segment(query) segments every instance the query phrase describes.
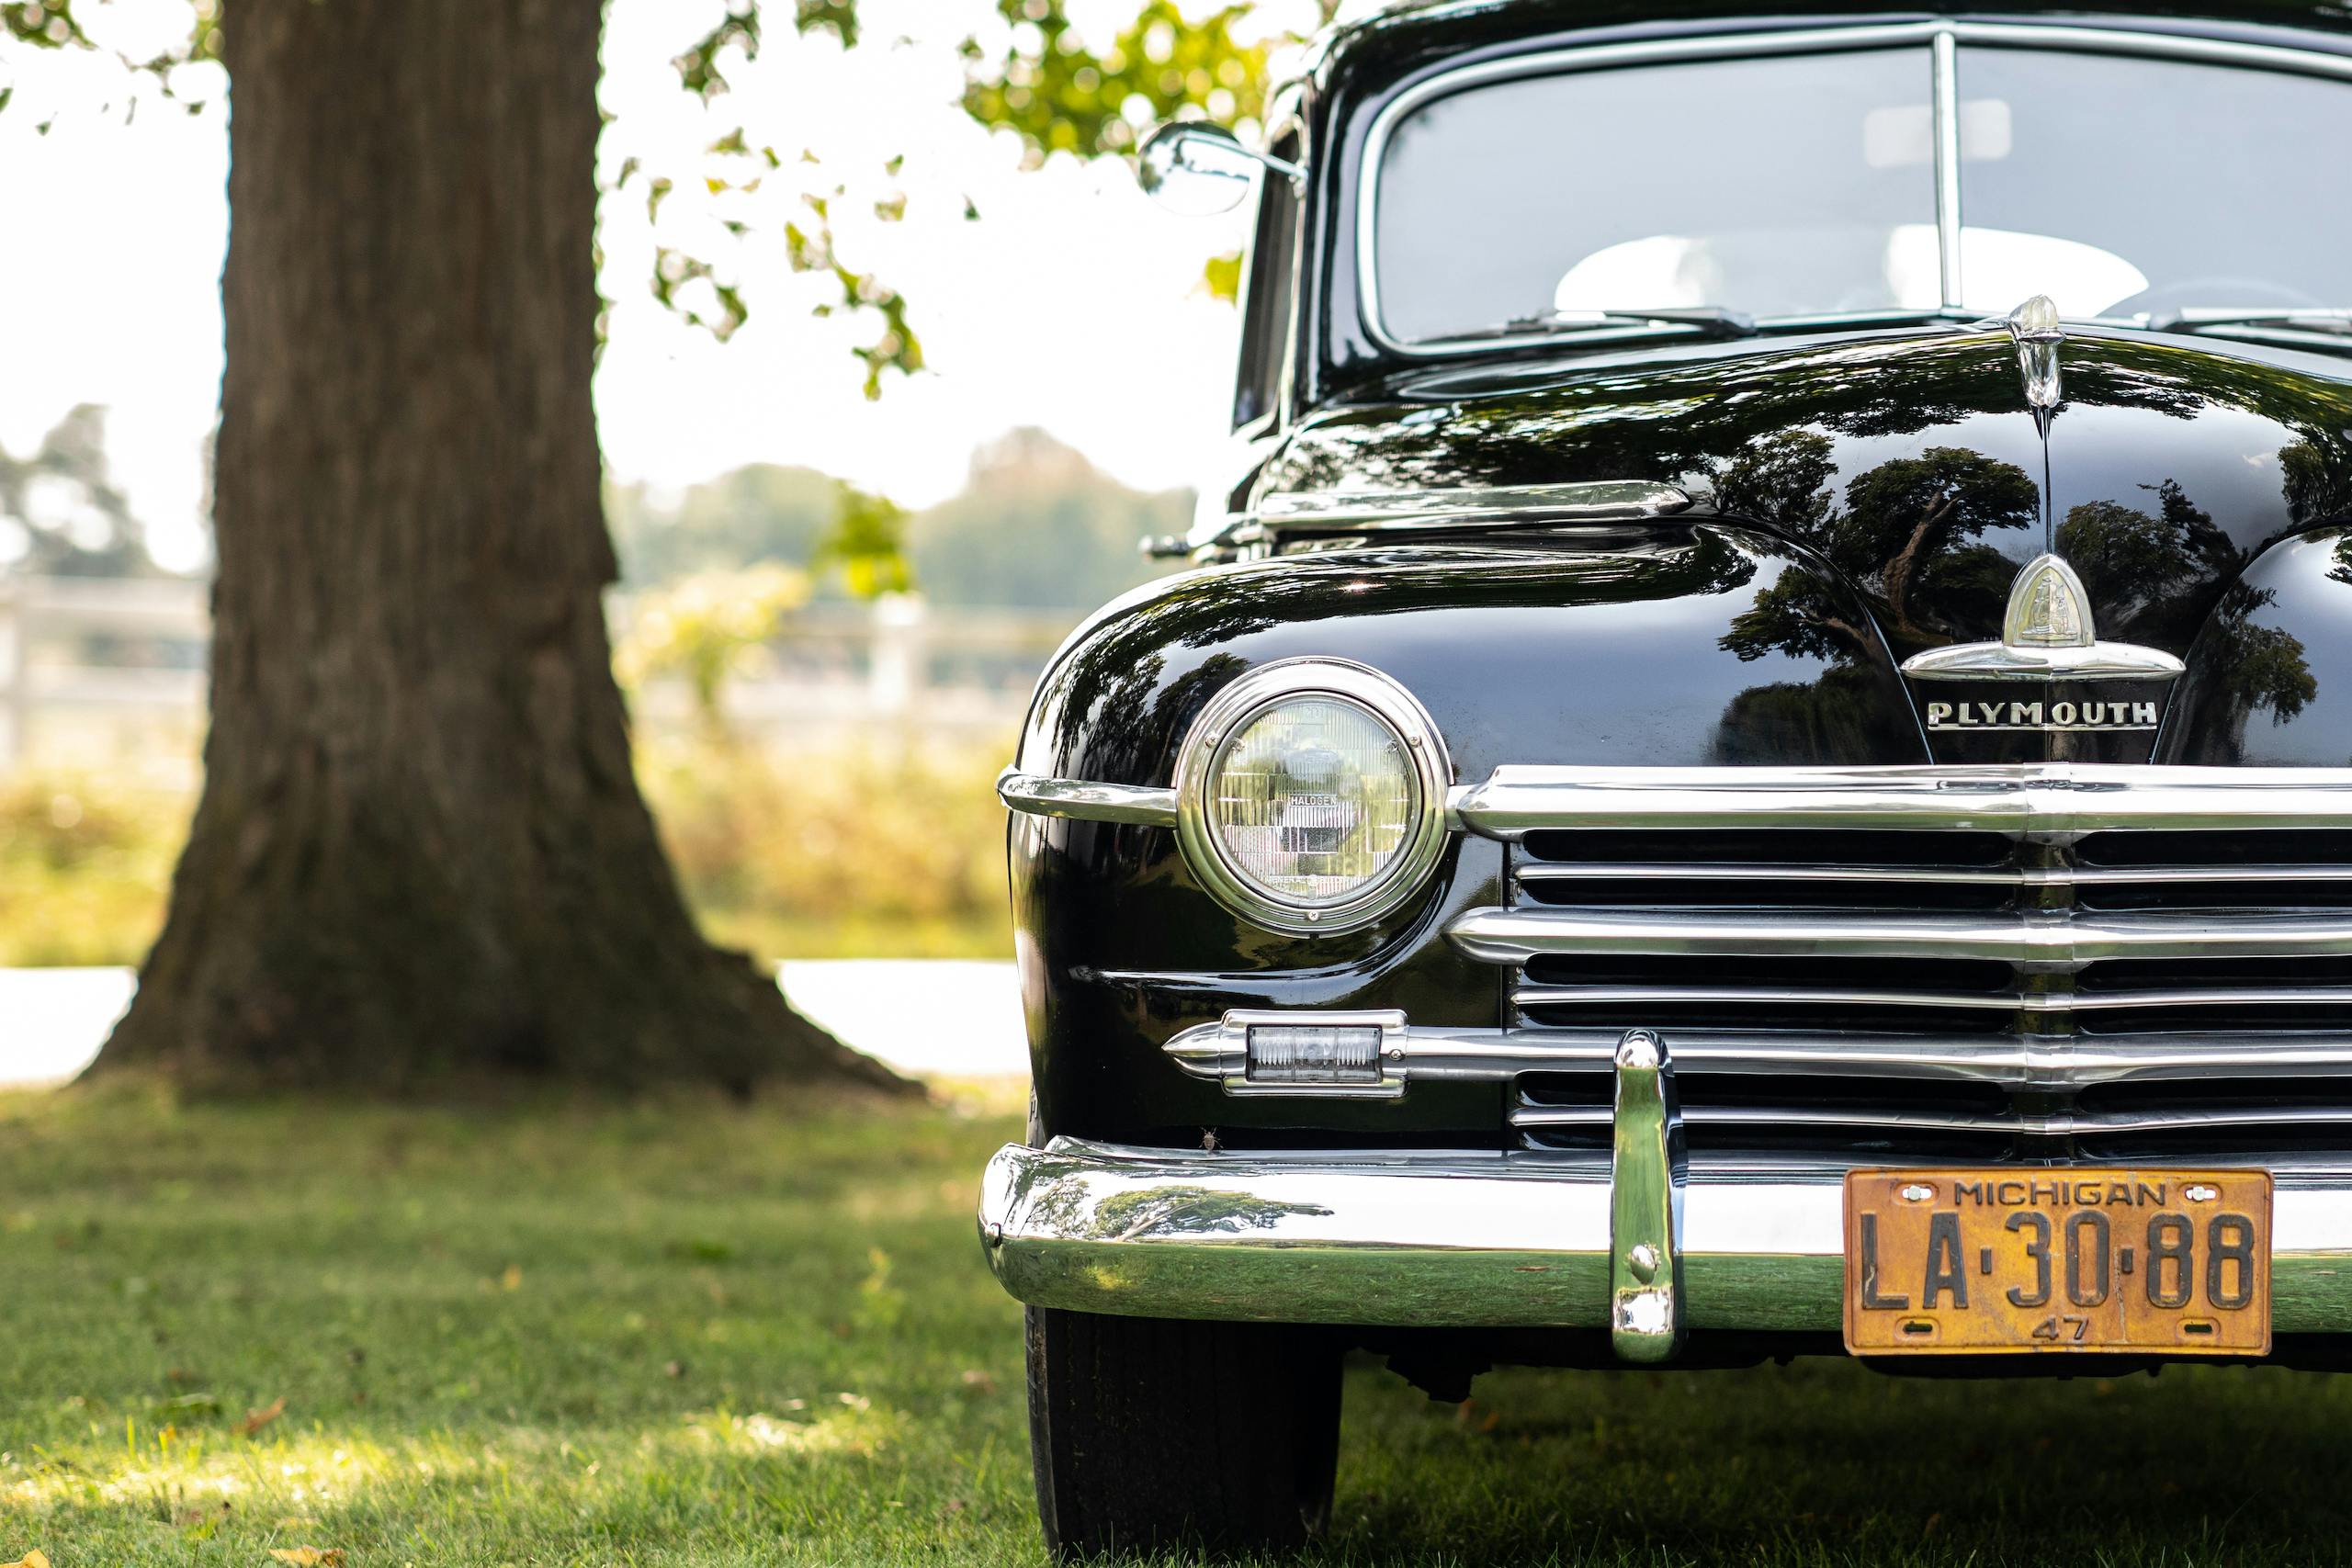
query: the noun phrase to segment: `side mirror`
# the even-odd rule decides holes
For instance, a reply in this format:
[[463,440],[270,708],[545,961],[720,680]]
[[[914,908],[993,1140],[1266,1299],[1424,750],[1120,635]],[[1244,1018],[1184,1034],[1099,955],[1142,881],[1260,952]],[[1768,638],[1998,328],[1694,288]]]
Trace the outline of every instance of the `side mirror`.
[[1137,181],[1143,190],[1171,209],[1189,216],[1203,216],[1229,210],[1247,195],[1260,168],[1294,179],[1303,177],[1303,171],[1295,164],[1245,147],[1229,130],[1204,121],[1164,122],[1147,135],[1138,151]]

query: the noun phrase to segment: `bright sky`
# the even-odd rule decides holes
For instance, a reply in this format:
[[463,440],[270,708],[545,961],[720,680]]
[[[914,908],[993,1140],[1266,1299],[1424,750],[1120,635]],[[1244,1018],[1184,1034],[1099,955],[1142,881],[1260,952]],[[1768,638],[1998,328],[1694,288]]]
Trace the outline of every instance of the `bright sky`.
[[[1240,218],[1175,218],[1138,194],[1119,163],[1020,172],[1018,143],[984,132],[955,107],[962,75],[954,46],[994,10],[978,0],[864,0],[868,42],[854,52],[777,28],[759,62],[729,73],[753,145],[820,155],[825,183],[850,182],[839,248],[848,265],[878,275],[908,297],[933,370],[866,403],[850,345],[874,336],[873,318],[811,319],[815,284],[790,275],[776,243],[745,256],[739,271],[753,318],[727,345],[670,316],[645,290],[652,240],[638,200],[606,206],[607,291],[616,301],[596,390],[604,450],[616,476],[676,488],[752,461],[809,464],[919,506],[958,489],[974,446],[1017,424],[1043,425],[1129,483],[1151,489],[1198,482],[1223,440],[1237,327],[1232,309],[1197,292],[1204,258],[1239,243]],[[218,280],[226,242],[226,119],[218,105],[195,118],[150,95],[128,126],[90,107],[111,78],[58,55],[22,75],[0,139],[0,444],[22,456],[75,403],[108,406],[110,460],[162,558],[182,566],[201,558],[202,445],[215,420],[222,355]],[[680,91],[669,60],[711,25],[717,0],[612,0],[605,47],[606,170],[631,154],[679,167],[729,126]],[[128,43],[185,25],[185,0],[114,0]],[[890,185],[877,171],[900,153],[908,215],[895,225],[865,217]],[[693,204],[680,199],[662,217],[692,240]],[[32,130],[51,106],[67,109],[46,138]],[[771,187],[769,213],[785,214],[791,192]],[[186,90],[218,93],[209,67]],[[983,217],[964,220],[967,196]]]

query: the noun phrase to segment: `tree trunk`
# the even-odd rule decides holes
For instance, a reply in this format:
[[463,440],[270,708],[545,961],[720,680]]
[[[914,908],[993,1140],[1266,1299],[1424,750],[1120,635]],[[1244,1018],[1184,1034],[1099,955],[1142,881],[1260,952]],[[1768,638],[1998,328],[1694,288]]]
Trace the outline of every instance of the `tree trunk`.
[[600,600],[616,568],[604,523],[591,390],[600,10],[592,0],[236,0],[223,34],[232,88],[232,239],[224,279],[227,354],[217,466],[212,717],[205,788],[175,882],[169,919],[100,1068],[152,1070],[203,1085],[317,1085],[396,1091],[514,1073],[627,1090],[667,1080],[748,1089],[770,1077],[907,1086],[790,1013],[771,980],[697,935],[636,784]]

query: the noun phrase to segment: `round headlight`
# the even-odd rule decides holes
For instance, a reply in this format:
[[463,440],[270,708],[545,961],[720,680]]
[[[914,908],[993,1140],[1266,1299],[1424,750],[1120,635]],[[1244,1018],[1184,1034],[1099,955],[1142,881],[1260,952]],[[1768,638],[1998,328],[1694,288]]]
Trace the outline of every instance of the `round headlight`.
[[1444,795],[1451,774],[1435,726],[1405,688],[1367,667],[1333,660],[1298,659],[1261,667],[1217,694],[1187,736],[1178,766],[1179,835],[1194,876],[1227,907],[1261,925],[1292,932],[1341,931],[1368,924],[1398,907],[1420,886],[1442,849]]

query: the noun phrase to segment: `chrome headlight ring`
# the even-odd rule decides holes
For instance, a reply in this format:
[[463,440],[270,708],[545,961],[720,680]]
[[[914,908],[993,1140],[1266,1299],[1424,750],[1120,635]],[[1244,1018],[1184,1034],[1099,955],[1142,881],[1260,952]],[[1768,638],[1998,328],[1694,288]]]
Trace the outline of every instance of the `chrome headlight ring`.
[[[1281,660],[1254,669],[1218,692],[1194,720],[1179,749],[1175,784],[1178,838],[1188,867],[1196,880],[1223,906],[1258,925],[1296,936],[1345,932],[1371,925],[1403,905],[1423,887],[1446,846],[1445,805],[1453,770],[1441,734],[1427,711],[1407,688],[1380,671],[1352,661],[1312,657]],[[1375,876],[1342,899],[1323,904],[1286,898],[1258,885],[1233,863],[1210,819],[1215,790],[1232,746],[1273,707],[1305,698],[1322,698],[1353,707],[1390,733],[1406,762],[1413,792],[1402,842]]]

